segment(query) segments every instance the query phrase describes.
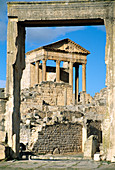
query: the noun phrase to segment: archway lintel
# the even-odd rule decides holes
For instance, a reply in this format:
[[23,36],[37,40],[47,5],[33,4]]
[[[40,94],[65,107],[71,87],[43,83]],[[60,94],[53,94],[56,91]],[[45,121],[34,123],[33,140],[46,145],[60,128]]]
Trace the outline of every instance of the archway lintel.
[[68,26],[82,26],[97,25],[104,25],[104,20],[100,18],[94,18],[92,19],[69,19],[53,20],[31,20],[19,21],[19,24],[24,25],[26,27],[50,27],[55,26],[53,27]]

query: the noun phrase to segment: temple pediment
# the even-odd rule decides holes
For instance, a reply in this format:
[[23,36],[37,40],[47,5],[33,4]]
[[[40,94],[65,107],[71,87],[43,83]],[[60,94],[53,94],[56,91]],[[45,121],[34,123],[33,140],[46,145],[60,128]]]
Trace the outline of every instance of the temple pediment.
[[78,44],[71,40],[67,38],[56,42],[43,46],[33,50],[26,53],[26,62],[28,59],[28,62],[33,63],[36,61],[45,60],[52,60],[57,61],[57,60],[65,62],[73,62],[73,64],[77,63],[81,64],[85,63],[85,64],[87,63],[87,59],[86,58],[89,53],[90,55],[90,52]]
[[90,54],[90,52],[78,44],[71,40],[67,38],[65,39],[63,39],[59,41],[53,43],[43,46],[31,51],[30,51],[25,54],[31,54],[33,52],[38,51],[44,49],[50,51],[64,52],[77,53],[86,54],[86,55]]
[[51,44],[44,46],[42,47],[52,49],[62,50],[70,52],[74,52],[83,53],[90,54],[90,52],[78,44],[71,40],[67,38],[62,40],[61,40]]

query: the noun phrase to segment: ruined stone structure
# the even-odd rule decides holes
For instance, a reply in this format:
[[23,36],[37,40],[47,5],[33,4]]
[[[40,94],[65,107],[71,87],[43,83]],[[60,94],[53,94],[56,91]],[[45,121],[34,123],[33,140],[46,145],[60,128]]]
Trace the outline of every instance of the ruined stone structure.
[[[26,67],[23,73],[21,84],[22,84],[21,97],[21,104],[20,111],[21,115],[20,138],[20,143],[24,145],[31,151],[37,154],[60,154],[84,152],[84,156],[93,157],[94,154],[88,154],[94,150],[94,152],[99,151],[99,147],[102,142],[102,126],[103,116],[105,113],[105,103],[103,104],[103,100],[106,102],[106,96],[103,92],[103,99],[102,101],[101,94],[96,99],[98,100],[97,104],[95,98],[93,99],[90,95],[86,94],[86,71],[84,65],[86,62],[86,57],[90,52],[79,45],[69,39],[64,39],[49,45],[41,47],[26,53]],[[83,86],[83,92],[80,93],[80,100],[78,100],[78,96],[79,90],[78,91],[79,77],[79,65],[82,64]],[[75,90],[76,98],[73,100],[73,81],[73,68],[71,68],[71,64],[70,60],[74,62],[73,66],[77,67],[75,72],[76,82],[75,84],[76,86]],[[56,67],[46,66],[46,61],[44,67],[44,55],[47,59],[52,59],[56,60]],[[96,147],[90,148],[94,142],[92,134],[97,136],[97,142]],[[57,66],[57,60],[60,64],[60,60],[64,61],[62,69],[59,64]],[[89,148],[87,142],[87,137],[89,141]],[[42,64],[39,59],[43,60]],[[102,105],[98,103],[100,100]],[[83,111],[86,107],[87,104],[87,109]],[[53,79],[52,77],[52,73],[53,71]],[[82,111],[80,108],[82,105]],[[68,108],[70,105],[71,109]],[[48,74],[50,75],[48,79]],[[66,64],[66,68],[64,67]]]
[[[20,121],[20,82],[25,65],[25,27],[34,26],[43,27],[54,26],[67,26],[90,25],[105,25],[106,29],[106,52],[105,61],[107,68],[106,75],[107,97],[106,112],[104,116],[103,127],[103,136],[102,143],[103,153],[106,159],[111,161],[115,161],[115,114],[115,71],[114,67],[115,59],[115,6],[115,0],[77,0],[73,1],[69,0],[70,1],[40,2],[8,2],[8,21],[7,44],[7,83],[5,93],[5,98],[7,98],[6,106],[5,111],[1,111],[0,114],[5,114],[5,125],[4,142],[0,137],[0,153],[2,153],[5,151],[5,147],[2,143],[7,143],[7,145],[10,149],[10,154],[13,158],[18,157],[19,153],[19,143]],[[0,131],[0,136],[2,136],[2,131]],[[2,154],[1,160],[5,156]]]
[[4,88],[0,88],[0,159],[4,159],[6,155],[5,154],[5,149],[4,144],[6,140],[5,123],[5,113],[6,107],[5,109],[7,98],[6,100],[5,93],[5,89]]
[[[37,85],[36,84],[36,88],[33,87],[25,89],[22,90],[22,98],[24,94],[25,97],[25,93],[29,94],[30,95],[29,97],[28,95],[27,100],[31,98],[33,99],[31,100],[33,104],[33,100],[35,101],[36,104],[40,105],[44,104],[51,105],[61,105],[59,106],[69,105],[73,103],[72,88],[70,85],[62,83],[55,83],[50,81],[48,82],[43,82]],[[31,96],[31,95],[33,96],[33,93],[34,92],[35,99],[34,100]]]
[[[82,151],[82,138],[82,124],[77,122],[72,123],[72,116],[76,116],[80,118],[84,114],[80,113],[70,112],[69,109],[67,114],[63,106],[67,106],[72,105],[79,102],[78,100],[79,86],[78,88],[79,82],[79,65],[83,64],[82,65],[83,85],[83,91],[86,96],[86,65],[85,67],[87,61],[86,57],[90,52],[74,42],[69,39],[64,39],[49,45],[41,47],[26,53],[26,67],[23,73],[21,84],[22,84],[21,99],[21,127],[20,142],[26,145],[28,145],[28,149],[33,151],[37,153],[55,153],[55,150],[58,150],[59,153],[78,152]],[[59,116],[56,117],[54,111],[51,111],[49,115],[46,108],[45,114],[42,108],[46,105],[55,107],[53,108],[57,110],[57,106],[61,106],[65,116],[60,112]],[[56,67],[46,66],[46,62],[43,61],[47,59],[56,61]],[[73,65],[75,68],[75,95],[73,95]],[[67,66],[60,69],[60,62],[64,60],[63,66]],[[26,118],[26,114],[32,111],[31,116],[27,117]],[[28,128],[25,123],[30,121],[30,127]],[[38,109],[41,105],[41,115],[40,117]],[[33,129],[32,126],[36,126],[36,129]],[[51,79],[48,78],[48,74],[50,75]],[[30,118],[33,117],[34,122]],[[53,73],[53,80],[52,75],[51,70]],[[73,96],[76,98],[73,100]],[[45,127],[43,126],[46,122]],[[42,60],[42,63],[39,61]],[[35,115],[36,112],[37,118]]]
[[[62,154],[67,153],[80,152],[84,152],[86,157],[90,157],[94,156],[89,154],[92,150],[90,147],[92,146],[93,138],[91,138],[92,135],[96,136],[97,144],[97,149],[93,152],[100,151],[99,147],[102,143],[103,124],[104,116],[106,112],[106,89],[101,90],[101,92],[96,94],[90,101],[86,99],[85,102],[81,98],[77,105],[70,104],[63,106],[60,102],[57,106],[55,103],[52,105],[44,103],[40,103],[39,98],[39,85],[28,88],[22,90],[21,95],[21,110],[20,108],[21,115],[20,138],[20,142],[27,146],[28,149],[35,152],[37,154],[41,153],[43,154],[50,153],[55,154],[55,150]],[[44,90],[44,92],[48,89],[49,83],[55,84],[52,82],[45,82],[40,84]],[[46,96],[51,96],[49,92],[46,92]],[[60,89],[62,89],[60,82]],[[44,86],[44,84],[47,85],[48,86]]]
[[[65,154],[63,153],[77,152],[75,153],[82,151],[82,126],[78,124],[73,124],[67,123],[69,124],[57,124],[52,126],[46,127],[43,128],[42,133],[39,133],[37,142],[34,144],[33,151],[37,152],[38,153],[52,153],[56,152],[56,148],[58,152],[56,153]],[[50,140],[47,139],[47,134],[50,138]]]

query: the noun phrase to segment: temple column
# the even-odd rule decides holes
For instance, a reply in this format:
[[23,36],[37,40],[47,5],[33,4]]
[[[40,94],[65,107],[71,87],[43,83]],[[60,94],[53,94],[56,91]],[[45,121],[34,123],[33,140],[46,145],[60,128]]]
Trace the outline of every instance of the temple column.
[[56,82],[60,82],[60,61],[58,59],[56,62]]
[[30,63],[30,86],[32,87],[35,83],[34,75],[35,73],[35,67],[33,63]]
[[39,82],[39,61],[36,61],[35,64],[35,68],[36,80],[35,81],[37,85]]
[[75,70],[75,98],[78,103],[79,88],[79,65],[76,65]]
[[73,64],[70,60],[69,67],[69,85],[71,85],[72,87],[72,91],[73,93]]
[[82,91],[85,91],[86,93],[86,64],[82,64]]
[[46,60],[44,58],[42,61],[42,81],[46,81]]

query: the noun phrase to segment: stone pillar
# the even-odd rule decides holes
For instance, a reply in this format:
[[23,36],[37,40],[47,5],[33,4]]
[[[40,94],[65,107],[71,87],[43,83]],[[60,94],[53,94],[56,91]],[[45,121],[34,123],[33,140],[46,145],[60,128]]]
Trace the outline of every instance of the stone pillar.
[[30,63],[30,85],[31,87],[35,85],[36,83],[36,78],[35,80],[36,76],[36,71],[34,63]]
[[86,64],[82,64],[82,91],[85,91],[86,93]]
[[42,81],[46,81],[46,60],[44,58],[42,61]]
[[65,88],[64,95],[64,106],[68,105],[67,104],[67,88]]
[[56,82],[60,82],[60,61],[58,59],[56,62]]
[[39,67],[39,83],[43,82],[42,81],[42,68],[40,69]]
[[19,155],[19,147],[20,123],[20,81],[22,76],[22,72],[25,67],[25,28],[22,26],[18,24],[18,18],[9,18],[8,22],[7,41],[7,80],[6,91],[8,99],[7,103],[6,104],[5,125],[5,129],[8,135],[8,145],[11,149],[10,156],[10,158],[17,158]]
[[36,77],[36,81],[35,81],[37,85],[39,82],[39,61],[36,61],[35,64],[35,71]]
[[73,94],[73,64],[70,60],[69,67],[69,85],[71,85],[72,87],[72,92]]
[[75,96],[76,102],[78,102],[79,88],[79,65],[76,65],[75,70]]
[[86,122],[83,126],[82,131],[82,152],[84,152],[84,145],[87,139],[87,129]]
[[[106,29],[106,47],[105,51],[106,57],[105,55],[106,71],[106,77],[107,95],[107,102],[106,107],[107,105],[107,110],[104,116],[103,127],[103,150],[105,154],[107,160],[112,160],[110,161],[115,162],[115,20],[113,19],[111,19],[111,16],[109,16],[110,18],[105,19],[104,21]],[[113,9],[115,12],[115,5],[114,3]],[[112,17],[115,18],[115,14],[114,12]]]

